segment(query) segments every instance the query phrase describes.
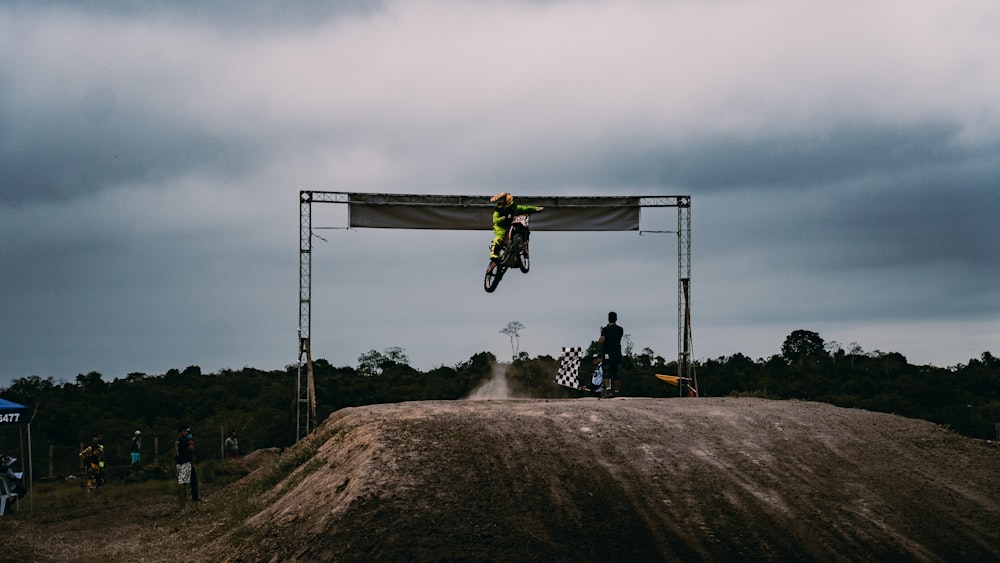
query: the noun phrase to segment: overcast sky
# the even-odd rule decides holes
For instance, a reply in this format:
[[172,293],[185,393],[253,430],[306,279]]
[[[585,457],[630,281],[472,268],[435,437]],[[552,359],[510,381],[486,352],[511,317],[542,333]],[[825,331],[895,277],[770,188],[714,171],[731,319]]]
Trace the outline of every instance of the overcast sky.
[[[492,196],[497,191],[542,195],[690,195],[692,199],[692,314],[695,359],[744,354],[756,359],[778,354],[785,337],[797,328],[818,332],[827,342],[904,355],[912,363],[948,367],[1000,350],[1000,6],[993,0],[782,1],[635,1],[143,2],[5,1],[0,8],[0,386],[30,374],[73,382],[78,373],[101,372],[105,380],[184,367],[280,369],[297,361],[299,190]],[[490,226],[481,231],[317,230],[313,258],[313,357],[351,366],[368,350],[402,346],[417,369],[456,364],[485,349],[509,359],[511,344],[499,331],[512,321],[522,322],[520,351],[558,356],[561,346],[587,346],[614,309],[634,344],[674,361],[677,354],[677,236],[651,233],[535,233],[531,273],[510,272],[493,295],[482,290]],[[314,227],[345,227],[342,205],[314,204]],[[644,230],[676,228],[676,209],[643,212]]]

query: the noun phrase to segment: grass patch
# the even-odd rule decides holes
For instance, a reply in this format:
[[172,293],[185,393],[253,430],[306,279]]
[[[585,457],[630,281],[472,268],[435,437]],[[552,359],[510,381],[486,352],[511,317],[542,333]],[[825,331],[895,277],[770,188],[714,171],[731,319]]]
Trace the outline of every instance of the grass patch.
[[781,400],[783,398],[770,392],[765,389],[757,389],[759,390],[754,390],[732,391],[729,395],[730,397],[745,398],[758,398],[772,400]]
[[[68,479],[68,480],[34,483],[31,493],[33,510],[36,514],[65,513],[79,508],[84,501],[91,507],[109,507],[125,502],[139,502],[152,500],[161,501],[165,495],[176,495],[175,482],[160,480],[151,480],[137,483],[111,481],[98,488],[93,493],[87,493],[84,479]],[[21,509],[24,513],[27,501],[22,499]]]
[[274,466],[264,472],[262,476],[250,485],[250,492],[258,493],[275,488],[296,469],[314,457],[318,448],[312,442],[294,447],[283,455]]

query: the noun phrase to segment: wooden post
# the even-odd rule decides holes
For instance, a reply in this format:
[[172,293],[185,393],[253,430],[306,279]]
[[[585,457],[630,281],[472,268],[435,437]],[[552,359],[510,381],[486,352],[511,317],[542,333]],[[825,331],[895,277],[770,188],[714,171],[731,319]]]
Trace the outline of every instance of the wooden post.
[[158,458],[159,444],[159,438],[155,436],[154,441],[154,449],[153,460],[155,464],[155,460]]
[[1000,422],[996,423],[995,424],[996,437],[997,441],[1000,441]]
[[49,453],[49,464],[48,475],[50,478],[54,477],[54,445],[50,445],[48,449]]

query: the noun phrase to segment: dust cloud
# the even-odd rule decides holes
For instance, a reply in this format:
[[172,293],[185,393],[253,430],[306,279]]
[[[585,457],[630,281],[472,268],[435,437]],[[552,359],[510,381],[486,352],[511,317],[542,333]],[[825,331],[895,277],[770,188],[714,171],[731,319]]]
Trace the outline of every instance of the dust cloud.
[[468,400],[491,400],[517,398],[511,390],[506,377],[507,365],[503,364],[493,363],[491,367],[491,375],[489,379],[470,393],[465,399]]

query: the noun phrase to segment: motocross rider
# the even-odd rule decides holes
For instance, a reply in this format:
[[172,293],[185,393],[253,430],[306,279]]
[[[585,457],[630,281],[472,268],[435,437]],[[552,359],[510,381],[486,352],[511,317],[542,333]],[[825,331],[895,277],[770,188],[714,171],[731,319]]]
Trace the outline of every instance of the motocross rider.
[[516,205],[513,196],[506,192],[501,192],[489,199],[496,206],[493,215],[493,231],[495,236],[490,248],[490,259],[494,261],[498,259],[498,251],[507,233],[507,230],[510,226],[512,217],[519,214],[527,214],[540,212],[545,208],[537,206]]

